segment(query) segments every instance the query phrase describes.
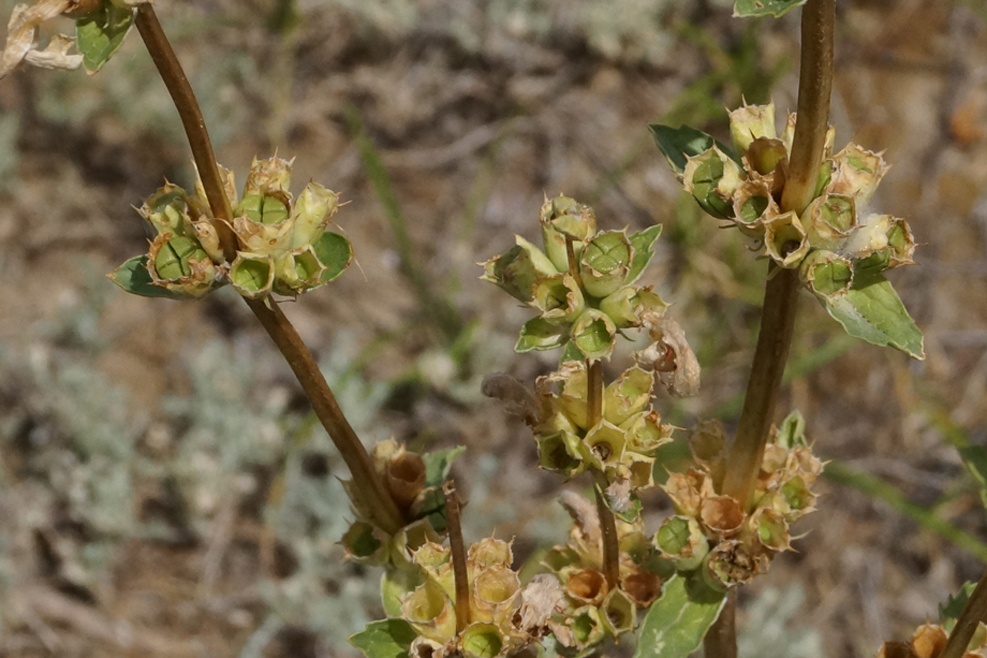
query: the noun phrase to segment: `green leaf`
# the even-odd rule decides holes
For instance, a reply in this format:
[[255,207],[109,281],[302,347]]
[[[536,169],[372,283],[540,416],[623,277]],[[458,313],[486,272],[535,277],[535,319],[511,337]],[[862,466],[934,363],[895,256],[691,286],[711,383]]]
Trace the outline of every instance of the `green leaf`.
[[421,455],[426,467],[426,487],[434,486],[440,487],[448,475],[449,471],[454,460],[458,458],[465,450],[465,446],[457,446],[447,449],[434,451]]
[[352,261],[353,251],[350,242],[343,236],[333,232],[327,231],[312,245],[319,260],[327,269],[322,273],[320,280],[324,283],[332,281],[339,277]]
[[945,604],[940,604],[939,609],[940,623],[947,632],[951,632],[954,626],[956,621],[961,615],[971,595],[976,587],[976,583],[972,582],[966,582],[955,596],[950,594]]
[[965,465],[980,487],[980,494],[983,505],[987,508],[987,448],[977,445],[971,445],[959,448],[960,455]]
[[135,10],[117,7],[108,0],[104,0],[101,6],[93,13],[76,21],[77,29],[76,41],[78,50],[83,55],[83,64],[90,74],[99,71],[104,65],[121,47],[134,22]]
[[408,658],[410,645],[417,635],[409,623],[401,619],[390,619],[372,622],[361,632],[350,637],[348,641],[368,658]]
[[779,17],[791,10],[805,3],[808,0],[736,0],[735,7],[734,16],[739,17],[753,17],[766,16]]
[[726,594],[712,591],[696,582],[690,582],[681,575],[676,575],[666,582],[662,595],[649,610],[642,625],[634,658],[686,658],[698,648],[711,625],[716,621],[726,600]]
[[680,176],[684,173],[688,158],[699,155],[716,145],[721,151],[733,159],[738,159],[731,149],[711,136],[703,132],[687,126],[676,128],[660,124],[650,124],[649,129],[672,169]]
[[652,247],[662,231],[662,225],[654,225],[644,230],[630,235],[629,240],[634,250],[634,256],[631,263],[628,274],[624,282],[626,286],[634,283],[644,271],[652,259],[654,254]]
[[821,299],[830,315],[839,322],[850,335],[879,346],[891,346],[918,360],[925,359],[922,333],[911,318],[890,282],[882,276],[874,279],[862,287],[852,287],[846,294]]
[[138,295],[149,297],[158,297],[179,300],[189,299],[189,296],[154,285],[147,267],[148,255],[143,255],[129,259],[108,276],[112,282],[127,292]]
[[564,328],[545,321],[540,317],[536,317],[525,323],[521,330],[518,342],[515,347],[515,351],[519,353],[525,353],[533,350],[542,351],[556,348],[562,345]]

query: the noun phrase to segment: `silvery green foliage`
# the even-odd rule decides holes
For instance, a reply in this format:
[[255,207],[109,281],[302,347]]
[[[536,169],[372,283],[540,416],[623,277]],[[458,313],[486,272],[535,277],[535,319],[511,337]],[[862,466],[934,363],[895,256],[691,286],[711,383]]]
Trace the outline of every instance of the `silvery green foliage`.
[[[323,636],[329,647],[345,646],[346,638],[364,627],[371,619],[379,616],[379,583],[361,572],[361,567],[343,559],[344,552],[339,543],[353,517],[340,511],[349,509],[349,501],[338,477],[345,473],[345,468],[324,430],[315,423],[311,430],[301,430],[290,443],[283,474],[283,498],[265,508],[264,515],[278,539],[289,548],[297,561],[297,570],[285,579],[263,581],[261,589],[265,601],[284,623],[306,628]],[[387,385],[369,381],[353,368],[352,355],[357,351],[354,335],[342,332],[332,342],[333,347],[320,365],[341,406],[347,410],[347,416],[359,436],[382,438],[387,436],[387,428],[379,424],[380,409],[390,392]],[[315,456],[325,456],[329,473],[321,477],[306,472],[302,462]]]
[[793,626],[792,621],[802,612],[805,595],[800,584],[793,584],[782,591],[768,586],[744,609],[747,621],[743,626],[738,637],[738,654],[745,656],[757,656],[761,658],[814,658],[824,655],[821,638],[817,631],[803,626]]
[[273,387],[262,392],[254,390],[255,364],[245,353],[249,348],[245,345],[231,348],[215,340],[189,357],[186,365],[193,389],[188,397],[173,397],[164,401],[163,406],[174,422],[188,424],[188,430],[178,438],[178,451],[170,469],[193,512],[193,523],[198,531],[204,531],[207,520],[224,504],[230,504],[229,497],[250,493],[256,483],[246,471],[253,466],[271,464],[282,452],[284,439],[279,424],[288,400],[287,388]]
[[[0,583],[23,576],[22,565],[15,573],[9,550],[24,547],[24,542],[36,532],[48,542],[57,557],[56,576],[80,587],[96,589],[105,582],[119,546],[137,533],[133,479],[137,461],[135,446],[142,433],[144,422],[132,416],[126,395],[85,364],[72,361],[72,356],[36,344],[26,353],[0,348],[0,369],[5,373],[3,397],[16,396],[17,404],[0,418],[0,454],[22,453],[19,476],[4,484],[4,545],[0,545]],[[83,535],[61,532],[55,522],[59,519],[84,529]]]

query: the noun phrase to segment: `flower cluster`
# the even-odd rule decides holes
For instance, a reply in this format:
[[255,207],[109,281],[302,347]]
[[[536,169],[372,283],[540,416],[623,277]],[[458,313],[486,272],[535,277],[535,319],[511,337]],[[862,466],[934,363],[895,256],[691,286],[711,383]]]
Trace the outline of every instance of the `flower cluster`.
[[740,158],[718,143],[689,159],[680,175],[685,188],[711,216],[732,221],[744,234],[763,242],[765,254],[783,268],[798,268],[804,284],[816,294],[827,299],[844,294],[852,284],[868,280],[890,268],[913,263],[914,239],[905,220],[886,215],[862,213],[888,167],[879,153],[873,153],[851,143],[833,156],[832,151],[834,130],[829,131],[822,165],[811,204],[801,214],[780,207],[794,134],[795,115],[791,113],[780,136],[776,130],[774,105],[762,106],[745,106],[730,113],[730,133]]
[[400,604],[401,618],[410,624],[416,635],[410,644],[409,654],[414,658],[439,658],[458,655],[488,658],[511,655],[552,632],[566,630],[559,624],[564,595],[554,578],[541,576],[522,587],[517,572],[512,569],[513,555],[510,543],[490,538],[471,545],[466,562],[469,586],[469,611],[458,615],[467,621],[464,628],[457,631],[456,586],[450,549],[435,543],[427,543],[414,552],[413,559],[423,582],[403,597]]
[[311,181],[294,201],[289,191],[291,162],[275,157],[253,162],[244,187],[242,198],[238,199],[232,172],[223,168],[225,192],[233,212],[232,232],[237,242],[236,258],[230,263],[225,257],[217,230],[218,220],[213,216],[200,180],[193,195],[169,182],[146,200],[139,212],[156,232],[147,255],[130,260],[109,277],[130,293],[181,299],[197,298],[229,282],[243,296],[253,299],[263,298],[273,293],[295,295],[320,286],[338,277],[353,258],[351,246],[344,236],[325,230],[338,207],[338,195]]
[[662,317],[667,306],[650,287],[633,286],[653,256],[653,245],[661,230],[660,225],[629,235],[624,231],[597,231],[595,214],[591,208],[564,196],[545,201],[540,214],[544,251],[518,235],[515,247],[483,264],[485,271],[483,279],[494,283],[539,313],[522,328],[516,350],[522,352],[563,347],[563,361],[590,358],[609,358],[619,329],[645,326],[646,322]]
[[671,440],[672,426],[661,423],[661,417],[651,406],[654,376],[637,366],[629,369],[604,388],[602,418],[594,425],[589,427],[587,403],[587,370],[584,361],[571,361],[563,364],[559,370],[536,380],[536,412],[530,420],[542,467],[572,477],[591,467],[604,472],[611,483],[626,481],[634,492],[654,485],[652,473],[655,453],[658,448]]
[[[414,569],[412,554],[425,544],[439,542],[446,529],[445,500],[441,487],[453,460],[462,451],[455,449],[420,455],[406,450],[405,446],[392,439],[376,444],[372,456],[374,465],[390,496],[408,523],[395,534],[389,534],[373,522],[373,510],[360,508],[359,497],[347,480],[343,483],[353,504],[357,520],[353,522],[341,541],[348,558],[359,563],[376,566],[389,566],[405,570]],[[439,465],[430,469],[426,460]]]
[[743,509],[735,498],[717,493],[723,478],[725,441],[722,426],[717,422],[702,423],[690,438],[697,466],[681,473],[671,473],[662,487],[672,501],[676,514],[665,520],[653,538],[654,546],[681,571],[702,570],[701,574],[709,584],[720,589],[747,582],[755,575],[766,572],[775,554],[791,549],[789,525],[814,509],[815,495],[810,488],[822,470],[822,463],[813,456],[802,435],[800,419],[796,412],[782,425],[782,430],[774,429],[764,454],[759,475],[748,509]]
[[582,651],[599,643],[607,637],[618,638],[622,633],[633,631],[637,624],[637,611],[647,609],[661,594],[662,581],[658,574],[648,568],[656,553],[647,538],[640,515],[632,522],[617,521],[617,532],[620,551],[619,582],[611,587],[604,576],[601,528],[596,510],[592,503],[574,493],[566,492],[562,497],[562,503],[574,520],[567,543],[549,550],[542,563],[554,573],[564,592],[563,610],[564,626],[554,631],[556,639],[561,645]]

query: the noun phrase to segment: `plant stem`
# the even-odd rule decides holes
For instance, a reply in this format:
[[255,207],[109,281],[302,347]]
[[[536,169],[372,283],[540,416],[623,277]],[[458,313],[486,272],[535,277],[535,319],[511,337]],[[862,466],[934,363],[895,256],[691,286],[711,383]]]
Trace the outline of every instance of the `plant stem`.
[[[594,488],[602,541],[603,563],[603,571],[608,587],[612,590],[619,585],[619,545],[616,527],[616,520],[605,499],[605,492],[609,485],[606,475],[602,470],[593,468]],[[602,418],[603,396],[603,368],[602,361],[597,359],[586,359],[587,377],[587,427],[592,428],[599,424]]]
[[987,572],[985,572],[967,602],[949,637],[947,644],[939,658],[961,658],[966,652],[970,642],[980,623],[987,622]]
[[[769,267],[760,329],[751,372],[736,435],[728,456],[723,493],[736,499],[745,510],[759,472],[791,343],[797,306],[798,278],[794,270],[780,269],[772,263]],[[802,213],[813,197],[819,176],[828,125],[833,69],[835,14],[835,0],[810,0],[802,9],[801,26],[801,54],[797,119],[787,179],[782,197],[782,210]],[[707,658],[735,658],[737,654],[735,622],[736,597],[732,596],[708,635],[705,644]]]
[[389,534],[394,534],[405,525],[403,517],[381,478],[364,446],[347,420],[309,349],[276,303],[269,300],[245,300],[285,358],[310,401],[314,411],[342,456],[353,478],[352,483],[360,500],[354,501],[359,509],[364,509],[373,516],[378,525]]
[[616,520],[605,499],[605,490],[609,485],[605,473],[593,468],[594,484],[594,489],[602,539],[603,557],[603,571],[608,587],[611,591],[619,585],[619,544],[616,527]]
[[232,213],[207,129],[197,100],[178,59],[166,36],[151,4],[138,4],[135,23],[153,61],[163,79],[177,109],[192,150],[194,160],[214,218],[218,220],[215,225],[226,260],[232,262],[236,256],[236,240],[228,223],[232,218]]
[[453,569],[455,596],[456,625],[457,633],[461,633],[471,624],[470,605],[470,594],[465,544],[462,535],[460,515],[460,506],[454,480],[449,480],[443,486],[443,491],[445,498],[445,510]]
[[802,10],[801,23],[801,53],[797,119],[788,172],[782,198],[782,210],[801,214],[812,200],[817,184],[829,123],[830,102],[833,74],[835,18],[835,0],[809,0]]
[[[260,301],[245,300],[279,349],[298,379],[314,410],[352,473],[356,506],[370,513],[382,529],[393,535],[404,525],[404,519],[376,471],[369,455],[342,412],[312,354],[273,299]],[[149,52],[179,112],[210,207],[216,220],[215,224],[227,260],[232,262],[236,255],[236,239],[229,225],[232,215],[209,135],[194,93],[151,5],[143,4],[138,6],[135,22]]]

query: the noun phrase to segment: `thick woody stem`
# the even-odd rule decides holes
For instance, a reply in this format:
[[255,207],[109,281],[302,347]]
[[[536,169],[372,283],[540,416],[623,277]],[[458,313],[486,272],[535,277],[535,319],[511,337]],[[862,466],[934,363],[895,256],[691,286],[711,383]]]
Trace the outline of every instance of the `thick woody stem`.
[[[273,299],[263,301],[247,300],[249,306],[277,346],[299,381],[313,408],[350,470],[356,494],[360,497],[358,507],[370,511],[378,525],[388,533],[396,533],[404,524],[404,519],[375,469],[369,455],[342,412],[312,354]],[[147,48],[179,112],[212,213],[226,259],[231,263],[236,257],[236,239],[230,228],[232,213],[202,114],[193,91],[151,5],[142,3],[137,10],[135,22]]]
[[460,505],[454,481],[449,479],[443,486],[445,501],[446,524],[449,537],[454,579],[456,622],[457,633],[461,633],[471,624],[470,597],[466,550],[461,530]]
[[[728,458],[722,493],[734,498],[746,509],[758,475],[788,356],[794,327],[799,283],[796,271],[779,268],[772,263],[769,268],[760,330],[742,412]],[[822,161],[828,124],[833,71],[835,0],[809,0],[802,10],[801,31],[802,39],[797,120],[787,179],[782,196],[782,210],[802,213],[814,196]],[[707,635],[704,645],[707,658],[736,658],[735,596],[731,596],[719,619]]]

